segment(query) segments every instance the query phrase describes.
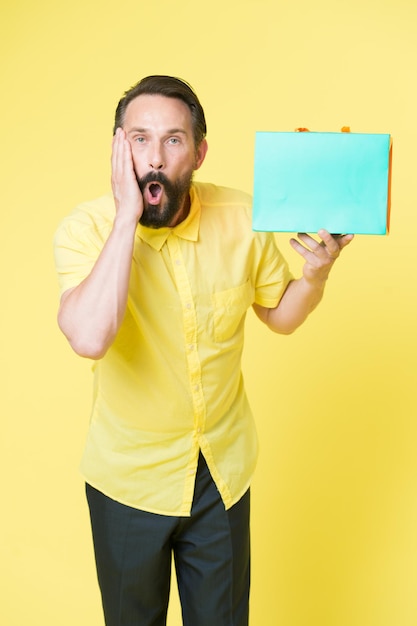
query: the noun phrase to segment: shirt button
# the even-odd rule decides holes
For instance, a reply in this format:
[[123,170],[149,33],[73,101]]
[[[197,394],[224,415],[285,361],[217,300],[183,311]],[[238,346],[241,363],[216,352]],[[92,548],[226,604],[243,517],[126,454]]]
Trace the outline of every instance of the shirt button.
[[181,262],[178,258],[177,260],[176,258],[175,263],[177,266],[181,264]]
[[192,351],[194,349],[194,345],[192,344],[189,345],[189,350]]
[[188,303],[187,302],[186,307],[188,310],[191,309],[191,305],[192,304]]

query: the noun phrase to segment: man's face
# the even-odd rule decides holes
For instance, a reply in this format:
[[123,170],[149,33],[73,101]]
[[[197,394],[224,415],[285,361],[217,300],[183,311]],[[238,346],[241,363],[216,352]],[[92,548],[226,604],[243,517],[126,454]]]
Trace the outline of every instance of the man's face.
[[140,224],[157,228],[165,226],[173,226],[185,219],[189,210],[189,189],[193,173],[203,162],[207,148],[205,139],[196,150],[194,142],[191,113],[187,105],[182,100],[156,95],[140,95],[129,104],[126,110],[123,127],[131,146],[134,167],[137,179],[143,195],[144,209]]

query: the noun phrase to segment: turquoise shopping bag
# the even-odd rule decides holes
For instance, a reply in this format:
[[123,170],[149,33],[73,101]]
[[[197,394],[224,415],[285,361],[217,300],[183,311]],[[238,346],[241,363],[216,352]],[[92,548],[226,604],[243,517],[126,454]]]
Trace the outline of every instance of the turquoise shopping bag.
[[391,156],[391,139],[389,134],[372,134],[341,132],[256,132],[253,204],[253,229],[259,231],[294,232],[305,232],[314,233],[323,227],[331,233],[388,234],[389,227]]

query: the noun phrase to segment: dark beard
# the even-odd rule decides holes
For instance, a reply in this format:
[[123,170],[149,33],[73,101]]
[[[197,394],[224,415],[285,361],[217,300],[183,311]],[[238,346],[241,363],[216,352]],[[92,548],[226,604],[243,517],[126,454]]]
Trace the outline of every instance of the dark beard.
[[183,206],[189,191],[192,180],[193,172],[187,174],[183,177],[173,182],[168,179],[162,172],[150,172],[142,178],[136,177],[142,193],[148,183],[154,182],[158,182],[163,185],[167,200],[164,204],[151,205],[144,201],[144,210],[139,222],[143,226],[154,228],[162,228],[170,225]]

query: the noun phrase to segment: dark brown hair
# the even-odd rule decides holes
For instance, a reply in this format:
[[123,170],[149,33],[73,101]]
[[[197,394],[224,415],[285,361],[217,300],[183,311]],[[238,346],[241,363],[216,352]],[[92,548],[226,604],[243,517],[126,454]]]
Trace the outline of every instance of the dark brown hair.
[[175,77],[161,75],[147,76],[141,80],[126,92],[119,102],[115,114],[115,122],[113,132],[123,125],[126,109],[130,102],[141,95],[161,95],[166,97],[180,99],[188,106],[191,112],[194,140],[195,145],[197,149],[206,134],[207,130],[204,111],[199,101],[197,96],[190,85],[183,80]]

